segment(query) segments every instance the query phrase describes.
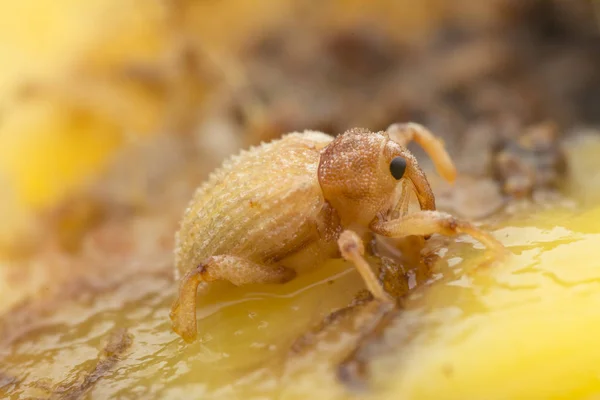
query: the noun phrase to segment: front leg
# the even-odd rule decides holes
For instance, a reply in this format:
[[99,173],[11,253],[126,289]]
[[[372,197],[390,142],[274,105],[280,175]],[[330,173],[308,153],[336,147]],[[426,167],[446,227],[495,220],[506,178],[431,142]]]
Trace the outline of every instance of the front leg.
[[481,230],[472,224],[466,221],[457,219],[449,214],[437,211],[419,211],[397,219],[388,221],[384,221],[377,219],[370,224],[370,229],[375,233],[383,236],[397,238],[409,236],[428,236],[436,233],[448,236],[453,236],[464,233],[468,234],[483,244],[491,250],[497,255],[504,255],[506,251],[503,245],[490,234]]
[[382,284],[380,283],[372,269],[364,257],[364,245],[362,240],[354,231],[346,230],[339,236],[338,243],[341,254],[344,259],[353,263],[363,279],[368,289],[376,300],[387,303],[395,303],[394,299],[385,291]]

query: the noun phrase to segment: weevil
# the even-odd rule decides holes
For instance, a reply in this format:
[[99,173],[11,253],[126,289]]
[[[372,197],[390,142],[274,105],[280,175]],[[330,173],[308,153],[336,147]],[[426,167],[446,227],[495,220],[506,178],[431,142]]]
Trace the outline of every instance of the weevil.
[[[436,210],[434,194],[424,173],[406,146],[412,140],[421,145],[433,161],[438,173],[449,181],[455,180],[456,170],[442,142],[423,126],[413,123],[392,125],[386,131],[374,132],[359,128],[351,129],[336,137],[314,131],[287,134],[276,140],[250,149],[228,159],[198,188],[184,213],[176,239],[175,253],[176,277],[180,281],[179,294],[170,311],[174,331],[187,342],[193,342],[197,335],[196,309],[198,292],[215,281],[222,280],[238,285],[257,283],[285,283],[307,269],[319,266],[327,259],[342,257],[354,265],[364,280],[366,287],[377,301],[391,303],[395,300],[386,293],[364,256],[364,243],[377,235],[393,238],[438,234],[449,235],[468,234],[492,249],[501,249],[502,245],[490,235],[468,222]],[[415,193],[420,207],[419,211],[409,212],[409,193]]]

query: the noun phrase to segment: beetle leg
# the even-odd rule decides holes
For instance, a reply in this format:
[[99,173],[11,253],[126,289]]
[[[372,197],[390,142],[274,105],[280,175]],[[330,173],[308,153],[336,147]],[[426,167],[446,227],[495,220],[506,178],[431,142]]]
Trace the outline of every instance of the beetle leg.
[[394,302],[391,296],[386,293],[382,285],[377,278],[371,267],[365,259],[364,256],[364,246],[363,242],[355,232],[346,229],[340,236],[338,240],[338,244],[341,254],[344,259],[353,263],[365,282],[368,290],[369,290],[375,299],[385,302]]
[[456,177],[456,169],[444,146],[443,142],[434,135],[426,128],[419,124],[415,123],[407,123],[403,124],[393,124],[386,130],[391,139],[403,146],[407,146],[409,142],[414,141],[418,143],[427,153],[434,163],[436,169],[441,176],[449,182],[453,182]]
[[375,233],[384,236],[398,238],[414,235],[419,236],[428,236],[436,233],[448,236],[452,236],[464,233],[468,234],[492,250],[498,255],[505,254],[506,250],[502,244],[490,234],[481,230],[472,224],[466,221],[457,219],[449,214],[437,211],[418,211],[405,216],[399,219],[387,221],[374,220],[370,225],[371,230]]
[[197,334],[196,309],[196,301],[198,286],[202,283],[207,283],[219,280],[229,281],[237,286],[254,283],[285,283],[295,277],[295,271],[285,267],[260,265],[239,257],[225,255],[209,257],[206,262],[191,270],[182,278],[178,297],[171,308],[170,317],[173,324],[173,330],[189,343],[195,341]]

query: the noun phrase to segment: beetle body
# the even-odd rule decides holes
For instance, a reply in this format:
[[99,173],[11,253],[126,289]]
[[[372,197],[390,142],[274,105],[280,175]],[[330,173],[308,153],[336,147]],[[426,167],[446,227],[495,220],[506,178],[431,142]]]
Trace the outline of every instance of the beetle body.
[[298,270],[332,256],[337,250],[336,242],[322,240],[326,234],[318,224],[323,215],[324,198],[318,182],[317,173],[321,151],[334,139],[330,136],[319,132],[289,133],[280,139],[251,149],[229,159],[197,190],[184,215],[180,230],[176,235],[176,277],[178,278],[211,256],[224,254],[236,256],[265,265],[281,265]]
[[[375,299],[385,302],[393,302],[364,258],[364,242],[376,235],[399,238],[412,235],[427,236],[436,233],[447,235],[470,234],[490,247],[502,248],[497,241],[467,222],[457,220],[448,214],[435,211],[435,199],[425,175],[412,154],[404,146],[413,139],[428,152],[441,175],[450,180],[454,179],[455,169],[442,144],[428,130],[417,124],[391,125],[387,132],[371,132],[365,129],[352,129],[334,138],[321,132],[292,133],[272,142],[245,151],[225,161],[196,192],[184,214],[179,231],[176,235],[176,277],[181,281],[179,295],[170,312],[174,330],[190,343],[196,338],[196,305],[198,288],[218,280],[225,280],[237,285],[253,283],[284,283],[305,269],[315,267],[330,258],[341,256],[354,264]],[[408,213],[408,200],[411,192],[415,193],[422,211]]]

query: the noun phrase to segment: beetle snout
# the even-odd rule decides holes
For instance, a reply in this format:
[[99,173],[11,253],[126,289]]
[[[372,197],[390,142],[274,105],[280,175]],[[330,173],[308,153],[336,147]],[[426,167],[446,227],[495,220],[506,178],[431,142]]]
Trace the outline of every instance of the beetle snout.
[[420,205],[421,210],[436,210],[436,207],[434,195],[430,185],[424,173],[418,165],[412,165],[409,171],[408,177],[411,181],[413,185],[416,195]]

